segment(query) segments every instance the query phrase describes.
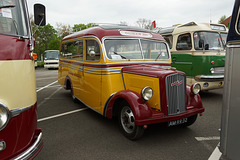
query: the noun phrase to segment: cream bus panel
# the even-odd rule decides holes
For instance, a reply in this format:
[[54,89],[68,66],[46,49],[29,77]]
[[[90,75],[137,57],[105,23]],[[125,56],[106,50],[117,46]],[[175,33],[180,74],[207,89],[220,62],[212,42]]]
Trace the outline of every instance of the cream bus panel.
[[10,110],[18,108],[21,108],[28,107],[36,103],[36,85],[35,76],[34,61],[30,60],[17,60],[15,61],[1,61],[0,64],[0,69],[1,67],[0,74],[1,75],[0,82],[0,86],[1,90],[0,95],[0,102],[4,103],[9,109]]

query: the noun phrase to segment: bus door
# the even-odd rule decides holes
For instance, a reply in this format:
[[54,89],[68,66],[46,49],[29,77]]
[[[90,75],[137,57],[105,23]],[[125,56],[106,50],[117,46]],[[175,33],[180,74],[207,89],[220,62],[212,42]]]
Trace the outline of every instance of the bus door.
[[95,110],[98,112],[101,112],[101,104],[100,100],[102,96],[101,94],[102,92],[102,86],[101,84],[102,80],[100,60],[100,46],[98,42],[94,39],[86,39],[85,42],[86,46],[84,54],[85,54],[85,60],[86,58],[83,68],[83,73],[84,71],[83,78],[83,83],[82,83],[84,95],[84,99],[87,105],[91,106]]
[[172,57],[172,67],[176,67],[177,69],[185,72],[187,76],[192,76],[192,61],[193,63],[192,56],[192,51],[190,51],[192,48],[192,44],[191,35],[190,33],[186,33],[186,34],[179,35],[177,39],[176,48],[177,52],[173,52],[171,53]]
[[240,28],[239,13],[240,0],[236,0],[235,5],[233,11],[230,27],[227,39],[226,59],[225,66],[225,75],[224,83],[225,83],[223,96],[222,117],[221,129],[220,144],[220,150],[227,159],[237,160],[240,156],[239,148],[240,144],[240,137],[239,139],[240,131],[240,127],[239,129],[240,123],[240,95],[239,91],[240,89],[239,85],[240,79],[240,70],[239,72],[240,64]]

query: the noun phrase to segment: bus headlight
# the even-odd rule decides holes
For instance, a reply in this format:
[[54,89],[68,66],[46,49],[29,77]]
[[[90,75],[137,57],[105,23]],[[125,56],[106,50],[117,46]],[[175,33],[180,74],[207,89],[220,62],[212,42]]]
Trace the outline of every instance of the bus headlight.
[[4,105],[0,103],[0,130],[4,129],[7,124],[9,120],[9,112],[8,108]]
[[153,95],[153,91],[152,88],[148,87],[146,87],[142,89],[142,95],[143,99],[147,101],[151,99]]
[[200,84],[198,83],[196,83],[191,86],[191,90],[193,94],[198,94],[200,92],[201,88]]

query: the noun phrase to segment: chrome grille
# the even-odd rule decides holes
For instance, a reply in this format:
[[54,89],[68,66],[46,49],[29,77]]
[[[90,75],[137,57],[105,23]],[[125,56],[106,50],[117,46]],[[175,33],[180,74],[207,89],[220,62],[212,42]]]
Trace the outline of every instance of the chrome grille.
[[173,74],[166,77],[166,89],[167,99],[168,115],[174,115],[186,112],[186,76],[181,74],[176,73],[178,74]]

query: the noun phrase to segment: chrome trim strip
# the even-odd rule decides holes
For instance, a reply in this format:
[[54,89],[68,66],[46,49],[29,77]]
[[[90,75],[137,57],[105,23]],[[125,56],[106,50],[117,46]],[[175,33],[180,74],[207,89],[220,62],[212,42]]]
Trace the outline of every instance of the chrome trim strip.
[[24,112],[32,108],[34,106],[31,106],[27,107],[20,109],[19,108],[11,110],[10,113],[10,117],[12,118],[19,115]]
[[39,150],[43,143],[42,140],[42,131],[38,136],[35,142],[34,142],[32,146],[30,146],[27,150],[16,157],[12,159],[13,160],[13,159],[16,160],[25,160],[33,158],[32,156]]
[[224,79],[224,75],[198,75],[193,78],[197,81],[223,81]]
[[104,106],[104,109],[103,114],[106,118],[106,110],[110,100],[111,100],[111,99],[117,92],[113,93],[112,93],[107,100]]
[[192,62],[172,62],[172,64],[185,64],[192,65]]
[[240,48],[240,45],[239,44],[233,45],[235,44],[229,44],[228,43],[227,48]]
[[102,115],[99,111],[96,110],[89,106],[77,97],[75,95],[74,97],[82,103],[88,108]]

